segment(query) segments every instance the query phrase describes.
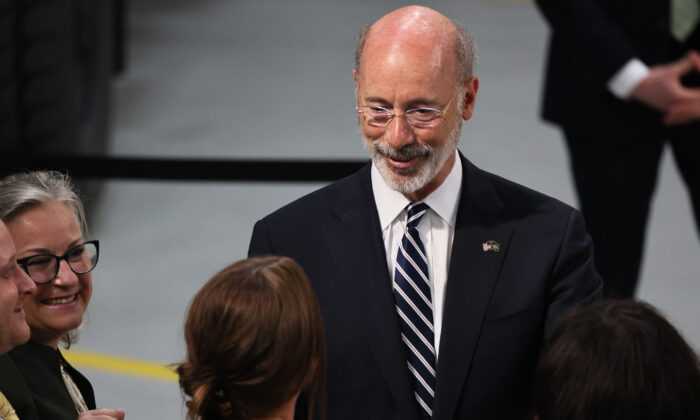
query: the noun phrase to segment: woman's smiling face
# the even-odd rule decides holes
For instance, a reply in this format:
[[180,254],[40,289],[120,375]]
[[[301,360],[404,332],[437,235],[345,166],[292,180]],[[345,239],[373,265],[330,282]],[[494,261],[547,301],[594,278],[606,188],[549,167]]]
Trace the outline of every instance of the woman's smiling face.
[[[44,284],[38,284],[35,292],[25,298],[24,305],[26,320],[30,327],[32,339],[42,344],[56,348],[61,337],[81,324],[92,293],[91,273],[76,274],[71,270],[66,261],[62,259],[56,279]],[[69,208],[59,201],[52,201],[27,208],[9,220],[7,226],[14,240],[18,259],[40,254],[51,254],[60,256],[70,249],[85,242],[75,217]]]

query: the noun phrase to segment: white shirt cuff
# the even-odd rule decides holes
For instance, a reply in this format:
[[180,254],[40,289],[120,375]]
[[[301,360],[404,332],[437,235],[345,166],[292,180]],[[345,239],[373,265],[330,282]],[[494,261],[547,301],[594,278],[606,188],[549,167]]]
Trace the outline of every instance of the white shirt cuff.
[[607,87],[618,99],[628,99],[634,89],[649,73],[649,69],[643,62],[636,58],[632,58],[620,69],[614,75],[608,82]]

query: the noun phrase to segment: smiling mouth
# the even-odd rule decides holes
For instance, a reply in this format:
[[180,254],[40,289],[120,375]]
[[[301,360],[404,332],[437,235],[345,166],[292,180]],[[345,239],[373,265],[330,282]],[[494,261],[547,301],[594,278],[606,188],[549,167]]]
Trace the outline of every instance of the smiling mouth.
[[415,166],[415,162],[418,158],[404,159],[401,160],[390,157],[386,157],[389,168],[393,171],[400,174],[407,174],[412,171],[414,166]]
[[406,157],[390,156],[386,156],[388,157],[392,160],[398,162],[409,162],[415,159],[415,157]]
[[77,295],[77,294],[62,298],[49,299],[41,301],[42,303],[43,304],[51,306],[54,305],[64,304],[72,302],[76,299]]

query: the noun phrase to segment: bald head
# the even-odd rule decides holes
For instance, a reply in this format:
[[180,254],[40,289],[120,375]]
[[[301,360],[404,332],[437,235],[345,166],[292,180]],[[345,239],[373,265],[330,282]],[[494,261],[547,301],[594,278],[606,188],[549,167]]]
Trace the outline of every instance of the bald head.
[[422,60],[429,60],[435,64],[442,63],[443,68],[453,69],[459,83],[463,83],[472,76],[475,59],[475,45],[466,28],[453,22],[445,16],[435,10],[421,6],[408,6],[393,11],[371,24],[364,27],[359,35],[355,56],[355,72],[359,74],[366,53],[393,54],[411,48],[414,54],[420,54]]

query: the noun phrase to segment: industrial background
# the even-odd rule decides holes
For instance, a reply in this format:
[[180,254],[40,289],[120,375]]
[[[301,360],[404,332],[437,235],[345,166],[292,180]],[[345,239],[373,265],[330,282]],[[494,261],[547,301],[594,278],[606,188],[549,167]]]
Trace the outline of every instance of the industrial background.
[[[101,240],[101,260],[93,275],[94,293],[88,310],[89,321],[70,357],[93,384],[99,406],[126,409],[128,419],[184,419],[182,399],[173,375],[161,367],[182,360],[184,353],[182,325],[189,300],[205,281],[226,265],[245,256],[254,221],[282,205],[321,186],[368,159],[358,133],[351,71],[355,39],[360,28],[387,12],[410,2],[385,0],[137,0],[88,0],[0,1],[0,155],[4,173],[18,167],[62,165],[80,180],[88,204],[92,238]],[[540,121],[539,111],[547,28],[532,2],[507,0],[422,1],[469,27],[480,48],[476,73],[481,81],[473,119],[464,125],[460,149],[475,165],[577,206],[560,131]],[[638,297],[657,306],[676,324],[697,351],[700,347],[700,311],[696,302],[700,292],[700,247],[687,195],[669,153],[665,154],[653,204]]]

